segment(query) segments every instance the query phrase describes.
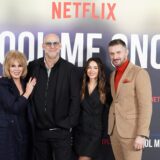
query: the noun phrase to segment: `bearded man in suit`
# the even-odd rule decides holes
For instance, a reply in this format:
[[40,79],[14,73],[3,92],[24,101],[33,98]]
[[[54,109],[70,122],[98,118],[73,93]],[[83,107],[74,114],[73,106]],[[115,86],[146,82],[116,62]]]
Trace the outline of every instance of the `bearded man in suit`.
[[109,115],[109,120],[108,133],[109,133],[114,154],[116,160],[141,160],[142,154],[142,150],[144,147],[145,140],[149,135],[149,128],[151,119],[152,111],[152,100],[151,85],[149,76],[147,72],[143,69],[136,65],[135,65],[128,60],[128,50],[126,46],[125,42],[120,39],[116,39],[109,42],[108,50],[111,61],[111,63],[115,66],[115,70],[111,74],[110,80],[112,97],[113,97],[113,101],[110,108]]

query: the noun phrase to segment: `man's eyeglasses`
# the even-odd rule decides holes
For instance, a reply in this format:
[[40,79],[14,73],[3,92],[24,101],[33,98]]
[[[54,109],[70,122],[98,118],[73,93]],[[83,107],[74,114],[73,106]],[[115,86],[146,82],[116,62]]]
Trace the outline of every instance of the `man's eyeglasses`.
[[58,47],[60,43],[61,42],[45,42],[45,45],[49,47],[53,46],[54,47]]

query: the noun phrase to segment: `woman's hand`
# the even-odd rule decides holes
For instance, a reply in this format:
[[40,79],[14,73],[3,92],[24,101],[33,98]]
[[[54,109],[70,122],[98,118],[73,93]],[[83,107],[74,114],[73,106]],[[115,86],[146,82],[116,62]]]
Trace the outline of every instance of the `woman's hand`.
[[34,88],[34,87],[36,84],[36,78],[33,78],[31,77],[28,82],[26,86],[26,89],[24,94],[22,95],[25,97],[28,99],[28,98],[32,92]]

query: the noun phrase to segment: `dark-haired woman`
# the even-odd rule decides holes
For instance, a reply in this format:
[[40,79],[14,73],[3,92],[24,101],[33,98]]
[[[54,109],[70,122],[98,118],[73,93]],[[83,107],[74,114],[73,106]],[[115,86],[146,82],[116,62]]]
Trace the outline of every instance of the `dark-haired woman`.
[[103,125],[103,114],[104,108],[106,105],[107,96],[106,96],[109,91],[109,88],[107,92],[106,81],[106,75],[103,64],[99,58],[90,58],[87,62],[85,67],[84,70],[83,78],[81,92],[81,107],[80,122],[78,127],[77,127],[75,139],[75,147],[80,160],[93,160],[101,144],[102,133]]

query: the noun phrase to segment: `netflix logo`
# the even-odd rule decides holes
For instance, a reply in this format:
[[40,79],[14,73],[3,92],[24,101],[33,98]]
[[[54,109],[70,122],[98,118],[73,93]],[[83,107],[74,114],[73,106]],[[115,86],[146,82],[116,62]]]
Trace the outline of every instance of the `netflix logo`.
[[116,3],[107,3],[83,2],[77,2],[73,1],[75,2],[52,2],[52,18],[53,20],[57,19],[61,19],[80,18],[91,18],[96,20],[100,19],[105,20],[109,20],[114,21],[116,20],[115,11],[116,7]]

